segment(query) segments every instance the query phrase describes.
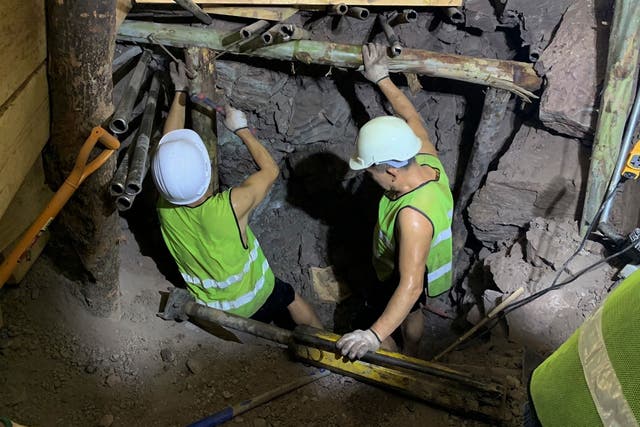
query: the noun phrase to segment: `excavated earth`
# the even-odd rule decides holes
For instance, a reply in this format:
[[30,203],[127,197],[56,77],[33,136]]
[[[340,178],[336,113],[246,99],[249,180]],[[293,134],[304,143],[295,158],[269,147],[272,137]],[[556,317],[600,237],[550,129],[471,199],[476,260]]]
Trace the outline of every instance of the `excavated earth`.
[[[64,276],[54,241],[19,287],[4,287],[0,297],[0,413],[26,425],[117,426],[182,426],[304,375],[316,369],[293,360],[285,348],[261,339],[208,326],[164,321],[156,316],[164,291],[182,283],[160,237],[154,210],[155,193],[149,180],[131,210],[121,216],[119,310],[107,319],[88,315],[78,283]],[[531,105],[511,101],[506,126],[508,137],[462,217],[470,235],[460,253],[469,258],[458,266],[462,284],[454,294],[432,301],[425,311],[425,335],[418,355],[429,360],[508,294],[522,287],[526,296],[548,286],[562,264],[579,245],[578,222],[583,200],[605,58],[611,0],[492,2],[488,0],[466,0],[466,23],[453,25],[432,11],[421,11],[417,22],[395,27],[402,44],[409,47],[481,57],[535,61],[538,72],[546,76],[542,97]],[[371,117],[394,112],[375,89],[357,73],[334,68],[226,56],[216,62],[217,84],[229,103],[246,112],[258,135],[281,167],[281,176],[250,222],[276,275],[289,282],[314,305],[326,327],[339,333],[353,329],[371,276],[371,237],[380,191],[365,174],[351,174],[347,164],[358,128]],[[519,425],[528,376],[539,361],[565,340],[615,285],[620,264],[599,268],[573,283],[514,312],[488,332],[463,345],[442,361],[459,370],[501,382],[507,388],[506,425]],[[237,417],[232,423],[251,426],[370,426],[478,426],[487,424],[336,374],[331,375]],[[484,87],[422,76],[417,79],[424,89],[407,87],[413,76],[393,76],[423,117],[458,197],[483,105]],[[373,16],[366,21],[303,15],[315,39],[346,43],[383,40]],[[218,121],[218,163],[221,189],[236,185],[256,169],[243,144]],[[626,189],[612,211],[613,222],[625,233],[637,225],[638,197]],[[567,268],[571,274],[604,257],[608,250],[600,243],[590,242]],[[343,295],[331,301],[320,292],[332,281],[340,283]],[[121,96],[127,78],[121,78],[114,90],[114,100]],[[215,25],[231,30],[242,24],[216,20]],[[461,303],[457,310],[451,305],[454,298]]]

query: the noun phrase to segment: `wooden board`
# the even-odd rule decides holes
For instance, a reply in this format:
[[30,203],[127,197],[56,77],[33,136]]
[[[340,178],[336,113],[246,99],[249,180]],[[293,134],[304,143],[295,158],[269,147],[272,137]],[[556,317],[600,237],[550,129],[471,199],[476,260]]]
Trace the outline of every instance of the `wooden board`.
[[15,92],[46,58],[46,34],[44,4],[44,0],[0,0],[0,52],[2,52],[2,59],[0,63],[0,106]]
[[0,250],[4,250],[22,234],[31,224],[45,207],[52,197],[53,193],[46,184],[43,166],[41,157],[39,155],[21,186],[8,207],[5,213],[0,219]]
[[242,7],[222,6],[205,6],[201,8],[207,13],[217,15],[232,16],[257,19],[262,19],[272,21],[284,21],[297,13],[298,9],[293,7],[258,7],[246,6]]
[[49,136],[49,108],[48,89],[46,77],[46,67],[44,63],[31,77],[27,83],[0,109],[0,133],[2,137],[0,141],[0,217],[4,215],[7,208],[35,161],[38,157]]
[[[412,6],[416,7],[425,6],[462,6],[464,0],[404,0],[400,1],[392,0],[348,0],[344,1],[334,0],[247,0],[233,1],[223,0],[221,1],[196,1],[201,7],[206,6],[218,6],[222,5],[233,6],[275,5],[290,6],[317,5],[329,5],[345,3],[351,6],[392,6],[396,7],[407,6]],[[136,3],[143,4],[155,3],[160,4],[174,3],[173,0],[136,0]]]

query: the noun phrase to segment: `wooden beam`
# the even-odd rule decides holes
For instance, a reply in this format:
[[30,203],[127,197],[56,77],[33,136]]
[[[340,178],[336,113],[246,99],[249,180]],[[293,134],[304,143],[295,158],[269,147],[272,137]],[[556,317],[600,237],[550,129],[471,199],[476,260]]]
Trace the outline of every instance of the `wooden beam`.
[[0,52],[2,52],[2,59],[0,63],[0,106],[4,103],[42,63],[46,57],[46,34],[44,0],[1,0],[0,5]]
[[[72,170],[80,148],[95,126],[105,123],[113,111],[111,70],[115,46],[116,20],[116,0],[95,0],[71,1],[47,0],[49,76],[52,117],[50,148],[45,157],[45,170],[53,188],[58,188]],[[117,307],[119,292],[118,276],[119,264],[117,239],[120,231],[115,205],[107,189],[116,164],[116,156],[112,156],[104,165],[84,181],[60,213],[51,229],[53,238],[56,242],[56,262],[69,272],[80,278],[82,299],[93,314],[108,317]]]
[[[503,89],[513,92],[526,99],[534,96],[531,92],[540,88],[541,80],[534,70],[532,64],[500,60],[478,58],[413,49],[403,49],[402,55],[389,59],[389,69],[393,72],[408,72],[469,82]],[[306,40],[301,40],[267,46],[242,54],[286,61],[296,60],[308,64],[330,65],[348,68],[358,68],[362,66],[362,57],[361,46]],[[164,44],[179,47],[198,46],[218,50],[224,50],[221,40],[227,33],[210,28],[201,28],[184,25],[132,21],[126,20],[118,31],[118,40],[147,43],[150,33],[158,41]]]
[[[205,48],[191,47],[186,50],[185,57],[188,67],[197,72],[197,76],[190,82],[191,90],[199,94],[202,94],[211,99],[215,99],[216,95],[215,81],[215,51]],[[212,167],[212,187],[215,193],[218,191],[218,173],[217,150],[216,121],[216,111],[212,111],[205,109],[201,109],[202,105],[197,108],[191,108],[191,114],[192,128],[200,135],[208,150]]]
[[[226,5],[231,6],[243,6],[268,5],[273,6],[277,5],[296,6],[313,5],[317,6],[320,5],[327,6],[342,3],[346,3],[350,6],[393,6],[395,7],[408,6],[418,7],[423,6],[463,6],[463,0],[404,0],[400,1],[392,0],[351,0],[347,1],[333,0],[247,0],[233,1],[224,0],[220,1],[196,1],[201,7]],[[135,0],[139,4],[171,4],[174,0]]]
[[49,103],[46,73],[46,66],[43,64],[0,110],[0,127],[2,134],[0,141],[0,217],[4,214],[10,203],[49,138]]
[[617,0],[615,4],[613,24],[611,29],[604,92],[599,109],[600,113],[597,125],[582,217],[582,233],[586,232],[588,225],[592,222],[603,200],[619,154],[626,121],[634,99],[634,85],[639,71],[640,31],[640,8],[636,0]]
[[205,6],[202,8],[205,12],[216,15],[232,16],[255,19],[258,20],[262,19],[270,21],[283,21],[289,18],[298,12],[299,8],[289,7],[258,7],[246,6],[242,7],[224,6]]

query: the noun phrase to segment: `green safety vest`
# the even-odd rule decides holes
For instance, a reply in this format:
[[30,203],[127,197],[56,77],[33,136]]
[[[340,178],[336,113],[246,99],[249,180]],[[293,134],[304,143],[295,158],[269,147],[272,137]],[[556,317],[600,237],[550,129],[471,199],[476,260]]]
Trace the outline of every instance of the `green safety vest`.
[[176,263],[189,289],[199,303],[249,318],[264,304],[274,287],[274,276],[259,244],[250,228],[246,227],[247,247],[243,245],[237,220],[232,208],[230,199],[231,189],[211,197],[197,207],[176,206],[161,198],[157,206],[163,238]]
[[600,308],[564,343],[534,371],[530,385],[530,391],[536,412],[543,426],[619,426],[630,427],[639,425],[640,417],[640,269],[626,279],[611,293]]
[[450,289],[452,285],[452,237],[451,226],[453,211],[453,198],[449,186],[449,181],[442,164],[437,156],[426,154],[418,154],[415,159],[419,165],[432,167],[438,174],[436,179],[424,183],[407,193],[394,199],[388,195],[384,195],[379,203],[378,220],[374,233],[373,264],[379,280],[384,281],[390,278],[395,269],[396,257],[396,247],[395,224],[397,216],[401,209],[408,207],[418,210],[430,221],[433,227],[433,234],[430,249],[425,263],[427,272],[427,288],[429,297],[434,297]]

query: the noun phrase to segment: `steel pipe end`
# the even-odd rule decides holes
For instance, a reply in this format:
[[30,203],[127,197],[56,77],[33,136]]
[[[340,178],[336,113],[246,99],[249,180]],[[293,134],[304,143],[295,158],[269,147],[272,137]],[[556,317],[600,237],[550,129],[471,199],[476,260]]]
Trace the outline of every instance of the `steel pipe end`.
[[402,12],[407,23],[413,22],[417,21],[418,15],[418,14],[415,10],[411,9],[407,9]]
[[115,134],[121,134],[125,133],[128,129],[128,122],[123,118],[115,118],[110,122],[109,126],[110,130]]
[[122,183],[112,183],[110,186],[110,194],[115,197],[122,195],[125,191],[124,186]]
[[119,211],[124,211],[128,210],[132,207],[135,197],[136,196],[131,195],[123,194],[116,199],[116,206]]

